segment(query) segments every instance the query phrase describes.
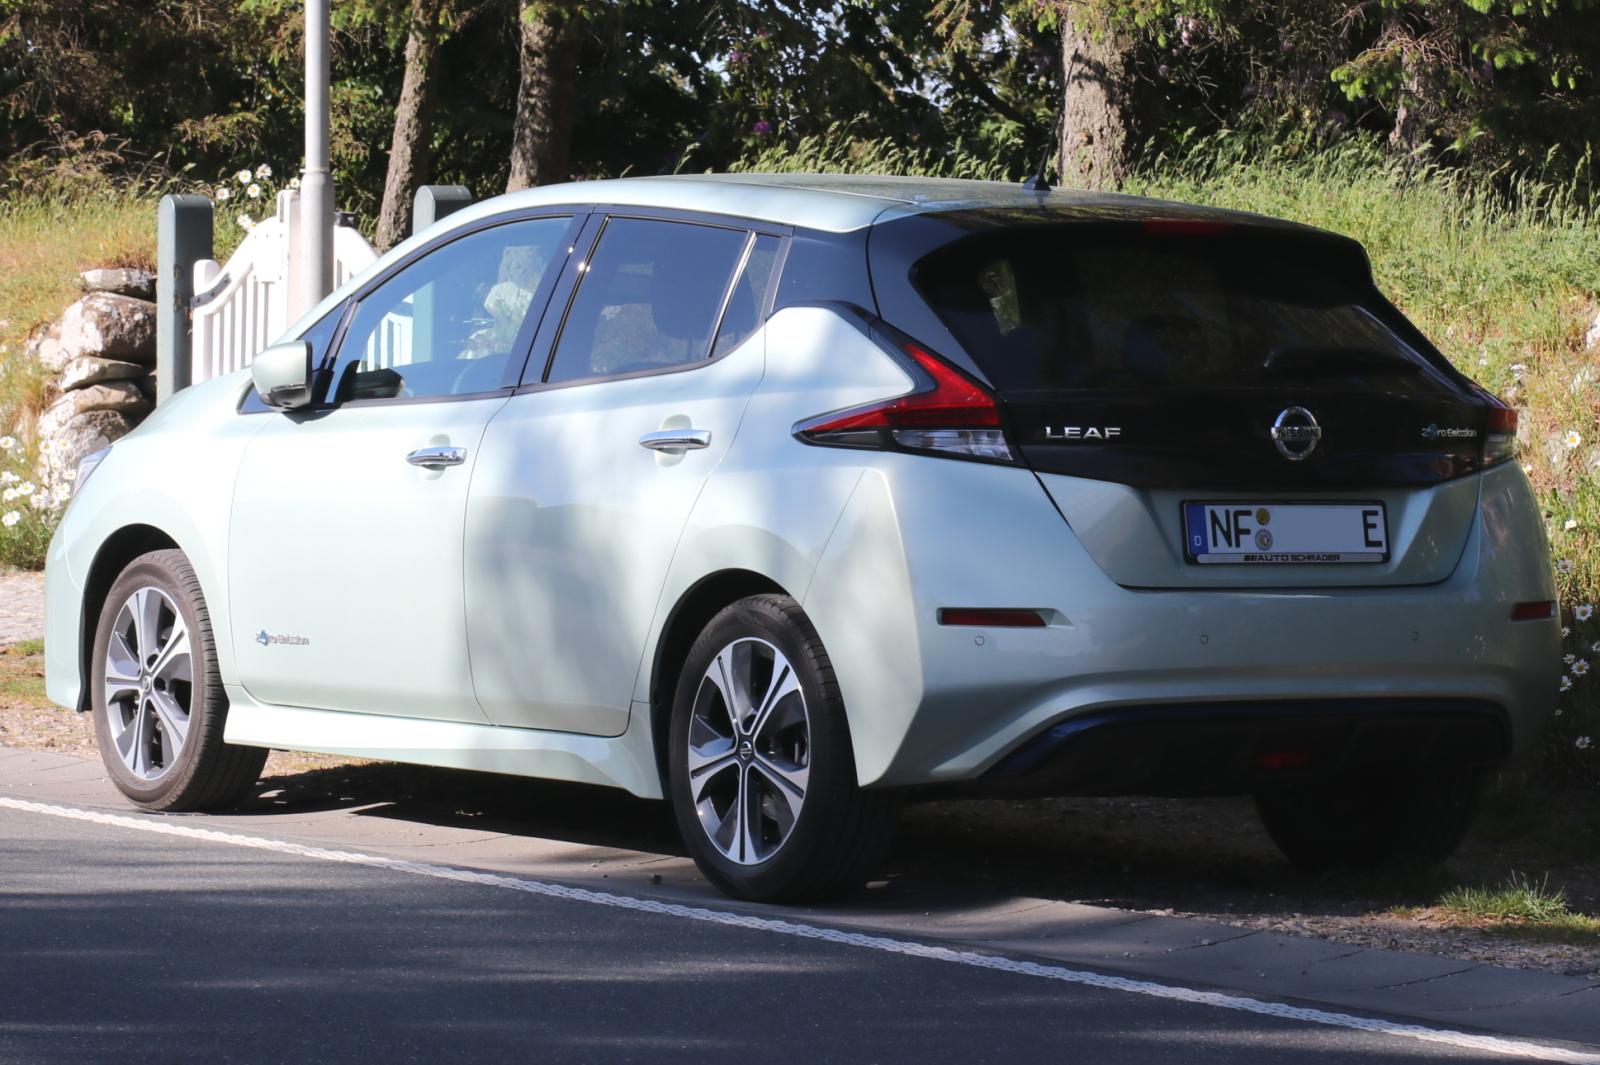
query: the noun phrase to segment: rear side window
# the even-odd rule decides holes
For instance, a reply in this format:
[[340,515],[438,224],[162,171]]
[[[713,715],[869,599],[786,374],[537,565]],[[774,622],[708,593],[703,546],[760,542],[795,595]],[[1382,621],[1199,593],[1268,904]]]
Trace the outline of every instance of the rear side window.
[[659,220],[615,218],[608,221],[588,262],[559,337],[547,380],[551,383],[661,369],[707,359],[737,269],[743,261],[750,234],[744,230]]
[[1191,388],[1270,385],[1302,381],[1324,385],[1366,386],[1379,380],[1386,391],[1454,391],[1432,363],[1385,323],[1386,310],[1374,306],[1345,263],[1340,270],[1327,263],[1328,250],[1304,241],[1236,236],[1170,235],[1039,226],[962,239],[927,256],[912,269],[914,286],[999,390],[1004,392],[1080,388]]

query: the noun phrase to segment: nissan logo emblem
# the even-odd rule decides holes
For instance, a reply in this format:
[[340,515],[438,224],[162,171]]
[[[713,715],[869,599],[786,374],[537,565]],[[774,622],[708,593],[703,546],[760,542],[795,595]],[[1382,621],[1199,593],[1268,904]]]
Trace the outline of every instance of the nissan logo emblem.
[[1283,410],[1277,417],[1271,429],[1271,436],[1278,451],[1290,461],[1301,461],[1308,457],[1316,448],[1322,437],[1322,430],[1312,413],[1304,407],[1294,406]]

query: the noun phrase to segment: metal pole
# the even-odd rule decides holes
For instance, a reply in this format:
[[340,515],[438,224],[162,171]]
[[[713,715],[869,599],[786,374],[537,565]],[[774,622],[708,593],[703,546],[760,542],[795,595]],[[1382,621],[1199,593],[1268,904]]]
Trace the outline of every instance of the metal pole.
[[329,0],[306,0],[306,39],[305,160],[300,201],[302,241],[300,299],[297,315],[308,311],[331,291],[333,274],[334,189],[329,172],[329,93],[330,71],[329,45],[330,31]]

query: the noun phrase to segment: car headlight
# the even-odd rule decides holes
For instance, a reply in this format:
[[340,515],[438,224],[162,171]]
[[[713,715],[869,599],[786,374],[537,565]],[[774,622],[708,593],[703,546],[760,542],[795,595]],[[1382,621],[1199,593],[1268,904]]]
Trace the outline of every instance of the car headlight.
[[75,471],[73,482],[73,491],[74,495],[80,490],[89,477],[109,453],[111,449],[109,446],[92,452],[80,459]]

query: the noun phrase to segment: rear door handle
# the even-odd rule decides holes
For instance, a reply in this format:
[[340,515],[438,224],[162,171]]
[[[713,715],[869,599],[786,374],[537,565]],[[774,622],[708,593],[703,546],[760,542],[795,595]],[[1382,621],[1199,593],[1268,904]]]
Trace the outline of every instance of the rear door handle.
[[466,461],[467,450],[461,447],[447,446],[424,447],[410,452],[406,457],[407,463],[430,470],[439,470],[449,467],[462,465]]
[[647,449],[666,452],[677,452],[707,448],[712,440],[710,430],[688,429],[664,429],[648,433],[640,438],[639,444]]

